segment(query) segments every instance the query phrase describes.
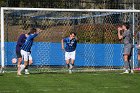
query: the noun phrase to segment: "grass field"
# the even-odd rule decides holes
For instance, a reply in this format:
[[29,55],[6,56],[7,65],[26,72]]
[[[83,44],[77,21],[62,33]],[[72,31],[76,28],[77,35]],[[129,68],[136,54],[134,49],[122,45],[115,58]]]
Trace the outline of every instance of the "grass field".
[[18,76],[17,77],[16,73],[5,73],[1,75],[0,76],[0,93],[139,93],[140,89],[140,73],[130,74],[120,74],[120,72],[115,71],[113,72],[101,72],[83,73],[75,73],[71,74],[65,73],[46,73],[34,74]]

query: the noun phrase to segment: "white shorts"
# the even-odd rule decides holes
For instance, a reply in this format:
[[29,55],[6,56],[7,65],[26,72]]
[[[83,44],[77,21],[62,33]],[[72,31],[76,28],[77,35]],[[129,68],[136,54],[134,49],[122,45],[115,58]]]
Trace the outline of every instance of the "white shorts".
[[65,52],[65,60],[69,60],[70,59],[75,60],[76,51],[72,51],[74,52]]
[[29,52],[22,50],[21,51],[22,59],[25,61],[32,60],[32,56],[31,56],[30,52]]

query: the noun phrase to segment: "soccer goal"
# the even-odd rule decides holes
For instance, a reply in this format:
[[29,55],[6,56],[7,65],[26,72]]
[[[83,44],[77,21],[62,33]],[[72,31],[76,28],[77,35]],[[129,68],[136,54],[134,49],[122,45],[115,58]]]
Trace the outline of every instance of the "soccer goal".
[[[106,70],[123,69],[123,60],[122,56],[123,50],[123,46],[122,42],[118,40],[117,33],[117,28],[121,23],[125,22],[129,22],[131,25],[131,29],[133,34],[139,30],[140,30],[140,20],[139,22],[140,14],[140,10],[124,10],[102,9],[63,9],[41,8],[21,8],[1,7],[1,58],[0,56],[1,64],[1,68],[5,68],[5,71],[16,71],[16,64],[12,64],[11,60],[16,57],[15,49],[17,40],[20,34],[29,32],[30,28],[39,28],[44,31],[36,38],[32,48],[33,65],[28,68],[32,71],[43,72],[51,71],[49,72],[58,71],[66,71],[66,66],[64,58],[64,53],[61,49],[61,39],[68,36],[70,32],[77,32],[78,43],[76,51],[76,55],[75,66],[74,71],[83,71]],[[133,49],[133,59],[132,57],[133,66],[137,65],[136,49]],[[134,45],[134,39],[133,42]]]

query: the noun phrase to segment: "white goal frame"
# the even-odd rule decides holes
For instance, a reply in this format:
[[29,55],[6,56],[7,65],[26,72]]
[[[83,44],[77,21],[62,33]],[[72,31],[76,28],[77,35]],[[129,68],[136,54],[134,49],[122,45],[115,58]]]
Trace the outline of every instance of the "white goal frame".
[[[116,12],[129,13],[133,13],[133,36],[134,34],[134,28],[135,20],[134,22],[135,17],[134,19],[134,13],[138,13],[139,12],[140,14],[140,10],[128,9],[130,10],[120,9],[63,9],[49,8],[26,8],[12,7],[1,7],[1,68],[4,68],[4,64],[5,66],[4,61],[5,63],[4,57],[5,53],[4,52],[4,10],[34,10],[49,11],[66,11],[64,12],[68,11],[81,12],[79,11],[83,12],[81,11],[85,12],[83,11],[92,12]],[[134,63],[134,47],[133,49],[133,65]],[[133,45],[134,43],[134,37],[133,39]],[[134,64],[133,67],[134,69]]]

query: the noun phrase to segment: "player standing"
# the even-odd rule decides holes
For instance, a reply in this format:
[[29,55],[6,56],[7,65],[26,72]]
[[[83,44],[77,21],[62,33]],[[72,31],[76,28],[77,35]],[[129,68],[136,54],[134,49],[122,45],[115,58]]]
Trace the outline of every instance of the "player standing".
[[[132,69],[131,56],[132,56],[133,42],[133,35],[131,30],[129,29],[130,27],[129,23],[122,23],[124,24],[120,27],[118,27],[118,38],[123,40],[124,46],[123,50],[124,48],[123,54],[124,62],[124,66],[125,70],[123,73],[129,73],[129,69],[130,69],[130,73],[134,73]],[[123,31],[122,35],[121,32],[121,31]]]
[[[75,58],[76,52],[77,41],[75,37],[76,35],[76,33],[72,32],[71,32],[69,36],[70,37],[63,38],[61,41],[62,49],[66,50],[65,51],[65,59],[67,66],[69,70],[69,73],[72,73],[72,69],[74,65]],[[64,42],[66,45],[64,49]]]
[[27,66],[28,62],[29,59],[29,64],[30,66],[33,62],[32,63],[31,49],[33,42],[34,38],[42,31],[38,29],[37,31],[35,28],[32,28],[29,33],[29,35],[26,40],[24,44],[22,45],[21,49],[20,53],[21,52],[22,57],[24,60],[24,66],[22,63],[20,66],[20,70],[18,71],[18,75],[21,75],[21,71]]

